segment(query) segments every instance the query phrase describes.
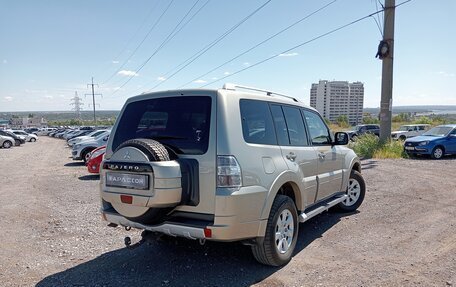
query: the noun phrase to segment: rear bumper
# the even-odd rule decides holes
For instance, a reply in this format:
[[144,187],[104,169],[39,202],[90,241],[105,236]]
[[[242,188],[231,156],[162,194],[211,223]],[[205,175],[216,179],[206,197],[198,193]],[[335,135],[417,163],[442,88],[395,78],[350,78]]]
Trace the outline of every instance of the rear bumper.
[[[203,239],[228,242],[254,238],[263,237],[266,229],[267,222],[267,218],[261,220],[261,214],[265,200],[267,195],[267,191],[258,187],[246,187],[239,191],[233,192],[226,191],[219,189],[217,191],[215,203],[215,215],[211,220],[201,221],[196,223],[190,219],[182,218],[178,222],[172,217],[167,221],[159,225],[147,225],[131,221],[124,217],[108,206],[103,206],[102,211],[104,219],[111,223],[123,226],[128,226],[146,230],[159,232],[174,236],[179,236],[194,239]],[[102,198],[107,202],[113,202],[107,197],[108,193],[102,192]],[[210,236],[205,236],[205,229],[210,230]]]
[[[219,241],[228,242],[259,237],[258,231],[262,225],[266,226],[268,220],[243,223],[236,223],[229,225],[217,225],[212,222],[208,222],[197,224],[188,224],[169,221],[156,225],[147,225],[131,221],[115,212],[102,211],[102,215],[103,219],[110,223],[113,223],[122,226],[163,233],[171,236],[182,237],[189,239],[204,239],[214,241]],[[218,221],[216,217],[214,221]]]

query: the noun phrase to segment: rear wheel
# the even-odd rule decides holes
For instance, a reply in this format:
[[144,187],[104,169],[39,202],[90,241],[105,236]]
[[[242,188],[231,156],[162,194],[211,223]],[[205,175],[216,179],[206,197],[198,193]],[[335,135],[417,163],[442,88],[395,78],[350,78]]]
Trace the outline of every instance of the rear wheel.
[[431,154],[431,157],[434,159],[441,159],[444,155],[444,151],[443,147],[438,146],[434,148]]
[[402,135],[398,138],[402,141],[405,141],[406,140],[406,136]]
[[4,141],[2,146],[4,147],[2,148],[11,148],[12,144],[13,146],[12,142],[7,140],[8,141]]
[[283,195],[277,195],[273,203],[267,224],[265,237],[252,246],[252,251],[254,256],[257,261],[265,265],[278,266],[284,265],[290,261],[295,248],[298,234],[298,220],[296,207],[293,201],[290,197]]
[[32,137],[30,140],[30,142],[36,142],[36,139]]
[[342,211],[347,212],[351,212],[356,210],[360,206],[364,199],[365,193],[365,183],[363,178],[361,174],[357,171],[352,171],[350,176],[348,185],[347,190],[347,199],[338,204],[338,208]]

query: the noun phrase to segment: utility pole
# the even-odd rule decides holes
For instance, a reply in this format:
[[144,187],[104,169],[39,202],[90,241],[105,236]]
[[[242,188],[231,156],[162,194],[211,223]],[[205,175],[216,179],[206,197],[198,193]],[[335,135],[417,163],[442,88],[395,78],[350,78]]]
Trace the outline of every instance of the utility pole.
[[101,95],[103,94],[95,94],[94,90],[94,86],[96,85],[98,88],[98,84],[95,84],[93,82],[93,76],[92,79],[91,84],[87,84],[87,87],[91,86],[92,93],[90,94],[85,94],[86,96],[88,95],[92,95],[93,110],[94,124],[97,125],[96,121],[96,117],[95,102],[95,95],[103,96]]
[[395,9],[395,0],[385,0],[383,39],[379,46],[378,56],[383,60],[382,67],[382,81],[381,92],[380,115],[380,141],[385,142],[390,140],[391,136],[392,108],[393,79],[394,31]]
[[81,113],[82,107],[83,105],[82,100],[78,95],[77,91],[75,91],[75,96],[70,100],[73,101],[69,104],[73,106],[75,106],[71,109],[75,111],[77,116],[78,120],[81,120]]

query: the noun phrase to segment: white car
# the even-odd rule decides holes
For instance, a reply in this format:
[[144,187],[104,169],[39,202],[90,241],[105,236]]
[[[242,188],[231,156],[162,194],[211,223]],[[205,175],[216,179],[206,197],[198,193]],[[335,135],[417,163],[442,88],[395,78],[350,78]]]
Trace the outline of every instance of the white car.
[[10,131],[20,137],[25,137],[25,140],[29,142],[36,142],[36,141],[38,138],[38,136],[34,134],[30,134],[22,130],[12,130]]
[[391,134],[392,139],[399,140],[403,140],[403,141],[409,138],[421,135],[428,130],[429,130],[430,126],[429,124],[409,124],[411,125],[406,125],[400,126],[400,127],[397,131],[393,131]]
[[53,132],[57,130],[56,128],[42,128],[36,132],[34,132],[38,135],[47,135],[51,132]]
[[68,140],[68,145],[71,146],[82,141],[90,139],[95,138],[103,134],[107,134],[108,132],[108,130],[104,130],[96,130],[84,136],[75,137],[75,138]]
[[5,148],[12,148],[10,147],[14,146],[15,140],[12,138],[8,136],[0,135],[0,147]]
[[73,144],[72,156],[73,160],[82,160],[86,163],[90,157],[90,153],[95,149],[106,144],[108,140],[110,132],[107,132],[107,133],[99,135],[98,137],[85,140],[82,141],[74,145]]

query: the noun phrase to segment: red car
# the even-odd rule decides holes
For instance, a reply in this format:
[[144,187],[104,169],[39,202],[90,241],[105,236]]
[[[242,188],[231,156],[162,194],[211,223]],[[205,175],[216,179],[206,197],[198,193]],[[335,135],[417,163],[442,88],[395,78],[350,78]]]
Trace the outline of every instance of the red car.
[[90,155],[89,159],[86,164],[87,164],[88,172],[98,174],[100,170],[100,165],[102,161],[106,150],[106,146],[101,146],[92,151]]

